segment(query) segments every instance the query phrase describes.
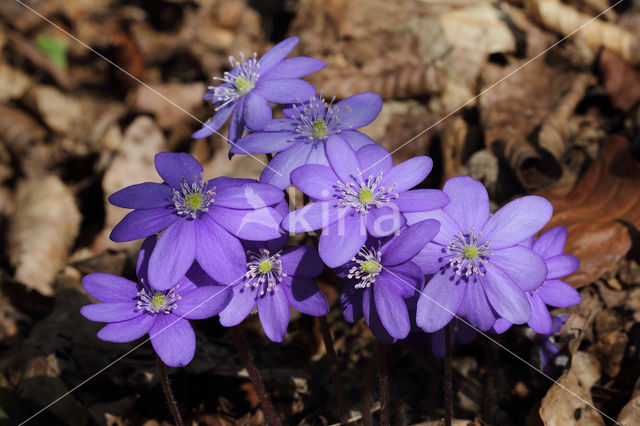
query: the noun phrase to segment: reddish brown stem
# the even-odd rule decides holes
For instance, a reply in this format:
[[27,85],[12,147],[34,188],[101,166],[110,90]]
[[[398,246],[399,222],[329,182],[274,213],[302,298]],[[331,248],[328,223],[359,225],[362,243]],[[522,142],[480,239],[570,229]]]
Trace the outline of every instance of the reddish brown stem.
[[339,408],[339,415],[341,422],[346,423],[349,417],[349,412],[347,403],[341,378],[340,377],[340,371],[338,361],[334,347],[333,340],[329,326],[325,316],[321,316],[319,320],[321,330],[326,350],[330,372]]
[[445,328],[445,345],[444,374],[444,426],[451,426],[452,422],[453,406],[453,396],[452,373],[452,365],[451,361],[452,355],[452,350],[451,331],[450,324],[447,324]]
[[248,372],[251,381],[261,403],[263,410],[268,421],[273,426],[281,425],[281,422],[275,411],[270,399],[264,387],[263,382],[250,354],[246,340],[240,326],[231,327],[231,332],[244,365]]
[[156,353],[157,366],[158,367],[161,384],[170,410],[175,422],[176,426],[185,426],[181,416],[175,399],[172,393],[165,365]]
[[377,343],[378,347],[379,379],[379,389],[381,404],[380,424],[383,426],[390,426],[390,412],[389,389],[388,377],[387,354],[387,345],[379,341]]

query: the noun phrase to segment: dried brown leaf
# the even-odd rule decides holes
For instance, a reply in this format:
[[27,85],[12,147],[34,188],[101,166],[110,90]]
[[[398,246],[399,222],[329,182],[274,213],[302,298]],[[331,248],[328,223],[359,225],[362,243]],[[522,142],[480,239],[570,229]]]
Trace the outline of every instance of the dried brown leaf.
[[579,269],[565,280],[577,288],[590,284],[626,255],[631,246],[630,230],[640,228],[640,164],[633,159],[630,153],[628,140],[614,134],[603,148],[598,158],[581,179],[573,188],[554,188],[538,192],[554,205],[554,216],[546,227],[563,226],[568,227],[569,233],[565,251],[578,257],[581,261]]
[[618,416],[617,421],[626,426],[634,425],[640,417],[640,377],[636,382],[634,388],[632,397],[627,404],[623,407]]
[[538,188],[546,186],[561,175],[560,166],[555,159],[532,144],[535,130],[545,119],[562,98],[562,94],[572,87],[577,74],[571,71],[551,66],[540,60],[532,62],[514,74],[510,74],[525,62],[516,61],[505,67],[489,64],[483,73],[483,91],[506,76],[510,76],[483,94],[479,101],[481,118],[485,131],[485,141],[488,147],[497,154],[504,157],[516,174],[523,185],[528,188]]
[[58,177],[52,175],[42,178],[32,178],[20,183],[17,190],[15,210],[10,220],[8,236],[10,260],[16,269],[15,279],[44,295],[53,295],[54,291],[51,285],[57,273],[65,263],[79,230],[81,216],[72,193]]
[[166,150],[166,144],[164,136],[153,120],[147,116],[140,116],[133,121],[126,130],[119,150],[108,167],[102,181],[102,187],[105,198],[105,208],[106,212],[105,227],[92,244],[92,250],[97,253],[107,248],[124,247],[133,244],[121,243],[116,246],[108,237],[113,227],[130,211],[111,205],[106,198],[113,193],[125,187],[135,184],[151,181],[160,182],[161,178],[157,175],[154,165],[154,157],[156,153]]
[[[593,406],[593,402],[590,391],[593,386],[601,377],[599,361],[594,356],[584,352],[577,352],[572,356],[570,370],[558,380],[558,384],[553,385],[542,400],[539,413],[543,423],[551,425],[605,425],[602,417],[592,408],[583,401],[584,400]],[[569,389],[574,393],[578,395],[582,400],[565,389]]]
[[135,110],[142,112],[149,112],[154,114],[158,125],[165,130],[185,122],[194,120],[189,115],[180,109],[181,108],[195,115],[200,115],[198,110],[202,108],[202,97],[206,90],[205,84],[201,82],[193,83],[171,83],[163,85],[155,85],[154,89],[167,98],[179,106],[179,108],[162,98],[157,94],[142,86],[138,87],[133,96],[133,106]]
[[628,337],[622,328],[620,318],[613,312],[609,310],[604,310],[595,315],[594,328],[596,339],[595,345],[589,348],[591,353],[594,353],[601,361],[604,372],[608,377],[616,377],[620,371],[628,341]]
[[598,66],[603,76],[603,80],[604,86],[614,106],[625,111],[629,110],[640,101],[640,72],[629,65],[626,61],[613,51],[604,49],[600,57]]
[[0,62],[0,102],[7,102],[7,101],[21,98],[28,88],[32,83],[30,78],[24,73],[18,69],[12,67],[4,62]]

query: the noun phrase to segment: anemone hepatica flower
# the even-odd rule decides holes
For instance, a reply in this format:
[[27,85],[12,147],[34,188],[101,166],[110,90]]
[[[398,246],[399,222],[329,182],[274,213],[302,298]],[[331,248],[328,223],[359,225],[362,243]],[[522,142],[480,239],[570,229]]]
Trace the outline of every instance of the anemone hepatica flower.
[[292,184],[316,201],[289,214],[282,223],[283,228],[291,232],[305,232],[323,228],[319,243],[319,252],[322,259],[329,267],[338,267],[351,259],[365,243],[368,234],[374,237],[384,237],[395,232],[407,222],[402,212],[420,211],[440,208],[448,202],[448,198],[442,191],[431,189],[409,190],[424,180],[432,168],[432,160],[425,156],[415,157],[395,166],[388,151],[377,144],[367,145],[356,151],[344,140],[335,135],[329,138],[326,149],[329,166],[314,164],[303,165],[291,173]]
[[224,73],[223,78],[213,78],[222,82],[219,86],[209,87],[209,92],[203,97],[216,106],[214,115],[200,130],[193,134],[192,138],[203,138],[215,133],[232,114],[228,138],[233,142],[241,137],[245,128],[252,130],[261,130],[273,116],[268,103],[291,104],[300,99],[307,99],[314,94],[315,90],[311,84],[298,78],[325,68],[325,63],[315,58],[303,57],[285,58],[293,49],[300,40],[296,37],[290,37],[268,50],[259,60],[256,54],[246,59],[242,53],[239,61],[232,57],[229,58],[232,67],[231,71]]
[[346,279],[341,296],[341,304],[344,317],[348,322],[354,322],[364,316],[369,327],[378,339],[390,343],[397,339],[403,339],[408,335],[411,325],[407,306],[404,299],[410,298],[416,290],[422,288],[424,277],[420,269],[412,260],[428,242],[438,233],[439,225],[436,220],[426,220],[402,229],[394,238],[388,237],[381,239],[369,238],[352,260],[336,270],[337,274]]
[[157,239],[153,236],[145,241],[139,254],[136,271],[139,279],[137,283],[121,277],[104,273],[93,273],[83,277],[83,286],[86,292],[102,303],[84,306],[80,313],[90,320],[110,323],[99,331],[97,336],[103,340],[113,342],[129,342],[137,339],[148,333],[154,349],[165,364],[176,367],[188,364],[193,357],[196,343],[195,334],[188,320],[209,318],[220,312],[227,304],[232,296],[230,287],[217,285],[195,264],[175,286],[164,291],[155,290],[148,285],[147,277],[149,258]]
[[407,213],[407,221],[411,223],[429,218],[438,220],[441,224],[440,232],[431,243],[427,244],[415,260],[425,274],[434,274],[426,285],[418,302],[416,322],[424,331],[433,332],[443,328],[457,314],[465,318],[473,325],[483,330],[491,328],[497,317],[502,317],[514,323],[521,324],[527,322],[531,315],[531,307],[524,292],[537,289],[547,276],[547,269],[544,259],[533,251],[518,244],[532,236],[548,222],[552,214],[552,206],[546,199],[536,196],[526,196],[512,201],[490,216],[488,193],[481,183],[468,177],[455,177],[446,182],[443,190],[450,198],[450,203],[440,210],[417,213]]
[[195,259],[210,276],[220,283],[228,284],[242,277],[245,271],[244,251],[238,238],[257,240],[267,240],[281,236],[278,223],[282,217],[271,206],[284,200],[282,191],[270,185],[257,183],[251,180],[220,177],[205,182],[202,177],[203,169],[196,159],[185,153],[158,153],[155,158],[156,170],[166,183],[147,182],[127,187],[111,195],[108,201],[117,206],[134,209],[112,230],[111,239],[117,242],[137,240],[164,230],[149,261],[149,284],[159,290],[167,290],[175,285],[185,274]]
[[286,236],[283,238],[260,243],[244,241],[247,250],[245,279],[233,287],[233,296],[229,304],[220,314],[220,321],[223,326],[234,326],[240,323],[257,307],[259,318],[266,335],[273,341],[281,343],[286,333],[290,315],[290,306],[303,313],[314,316],[326,315],[329,310],[328,302],[312,278],[322,273],[323,265],[315,249],[309,246],[302,246],[285,248]]
[[[577,290],[559,278],[570,274],[576,271],[579,265],[579,261],[575,256],[568,254],[563,254],[564,247],[567,236],[567,229],[563,227],[555,227],[541,234],[534,242],[532,237],[520,245],[530,248],[545,260],[548,272],[545,281],[537,288],[532,291],[525,291],[531,307],[531,317],[527,323],[535,332],[542,334],[550,334],[553,326],[551,316],[546,305],[557,307],[567,307],[580,303],[581,298]],[[505,331],[512,325],[507,319],[499,319],[494,326],[494,330],[499,333]]]
[[271,184],[283,189],[291,185],[290,174],[292,170],[305,164],[317,164],[328,165],[325,147],[331,136],[336,135],[343,139],[355,150],[375,142],[367,136],[355,130],[372,122],[378,115],[382,107],[382,100],[378,94],[370,93],[361,93],[345,99],[335,104],[327,103],[324,99],[313,97],[303,104],[283,109],[286,118],[271,120],[262,131],[250,134],[239,140],[231,149],[231,154],[254,153],[278,153],[263,172],[260,181]]

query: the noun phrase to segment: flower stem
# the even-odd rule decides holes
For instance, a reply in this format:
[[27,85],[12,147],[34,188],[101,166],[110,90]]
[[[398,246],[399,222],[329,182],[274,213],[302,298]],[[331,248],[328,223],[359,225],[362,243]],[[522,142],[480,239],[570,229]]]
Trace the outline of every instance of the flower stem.
[[240,326],[230,327],[234,339],[242,360],[248,372],[251,381],[260,401],[266,417],[269,423],[273,426],[281,425],[281,422],[274,409],[270,399],[265,389],[260,375],[254,363],[245,338]]
[[326,350],[328,363],[333,384],[338,404],[340,421],[343,423],[347,423],[349,416],[349,412],[342,382],[339,374],[340,370],[331,334],[330,328],[327,322],[326,316],[321,316],[319,320],[321,330]]
[[173,396],[169,382],[166,370],[165,365],[158,355],[156,354],[157,365],[158,367],[161,384],[168,404],[176,426],[185,426],[181,416],[174,397]]
[[451,360],[452,356],[451,328],[450,323],[445,326],[445,345],[444,374],[444,426],[451,426],[452,422],[453,404],[452,366]]
[[373,386],[375,374],[376,356],[374,352],[371,356],[368,362],[363,394],[363,403],[362,416],[363,426],[372,426],[371,405],[372,400]]
[[377,342],[378,348],[379,376],[379,390],[381,401],[380,425],[385,426],[390,426],[390,409],[388,376],[387,357],[387,345],[379,341]]

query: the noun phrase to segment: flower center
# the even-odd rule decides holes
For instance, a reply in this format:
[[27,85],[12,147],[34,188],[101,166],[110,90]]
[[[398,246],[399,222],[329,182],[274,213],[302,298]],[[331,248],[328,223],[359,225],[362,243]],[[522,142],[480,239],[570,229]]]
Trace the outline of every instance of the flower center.
[[467,245],[464,249],[463,254],[464,252],[464,257],[468,259],[472,259],[475,258],[478,254],[478,249],[476,246],[472,245]]
[[493,252],[490,248],[491,241],[484,242],[483,244],[478,244],[482,235],[482,231],[475,235],[473,226],[471,230],[468,234],[463,234],[459,231],[457,235],[450,241],[446,248],[446,253],[452,255],[449,259],[449,265],[456,268],[456,274],[462,274],[463,270],[466,277],[476,273],[483,277],[486,270],[486,265],[493,254]]
[[383,268],[381,264],[381,255],[377,249],[370,249],[365,246],[363,246],[357,254],[351,259],[356,264],[350,268],[347,277],[350,279],[354,279],[359,281],[355,286],[355,288],[368,288],[374,283],[377,275],[379,275]]
[[280,258],[281,252],[274,253],[273,256],[267,249],[261,248],[258,252],[246,251],[249,259],[247,263],[247,271],[245,275],[247,279],[245,283],[246,287],[252,286],[255,288],[260,288],[260,295],[278,290],[278,285],[287,274],[282,271],[282,266]]
[[138,301],[136,307],[138,309],[143,309],[151,313],[156,314],[161,313],[168,314],[177,307],[177,301],[181,299],[181,295],[177,294],[178,285],[169,290],[163,292],[151,289],[145,286],[137,293]]
[[392,199],[398,198],[399,194],[393,192],[397,185],[396,183],[390,186],[379,185],[382,181],[383,171],[375,179],[373,175],[369,175],[366,180],[363,178],[361,170],[357,169],[358,177],[359,182],[352,181],[345,184],[338,180],[338,187],[340,203],[346,207],[351,207],[361,214],[368,212],[372,208],[377,208],[381,207]]
[[225,72],[222,78],[218,77],[212,78],[223,83],[216,87],[210,86],[208,90],[213,90],[213,103],[223,102],[222,104],[215,108],[215,112],[249,93],[255,86],[259,77],[260,64],[258,62],[256,53],[251,57],[245,60],[244,54],[240,53],[240,62],[230,55],[229,60],[232,67],[231,72]]
[[297,124],[296,131],[311,140],[324,141],[329,136],[340,132],[340,121],[337,115],[338,111],[337,106],[333,105],[334,97],[328,104],[321,96],[320,98],[312,97],[308,103],[304,104],[302,110],[299,109],[298,105],[294,105],[294,109],[299,113],[295,118]]
[[180,191],[172,188],[173,195],[172,199],[177,214],[181,216],[190,216],[193,220],[197,217],[199,212],[204,212],[208,211],[208,207],[214,202],[215,191],[216,187],[213,187],[205,191],[206,185],[201,176],[200,179],[194,178],[195,182],[190,185],[183,179],[180,189]]

